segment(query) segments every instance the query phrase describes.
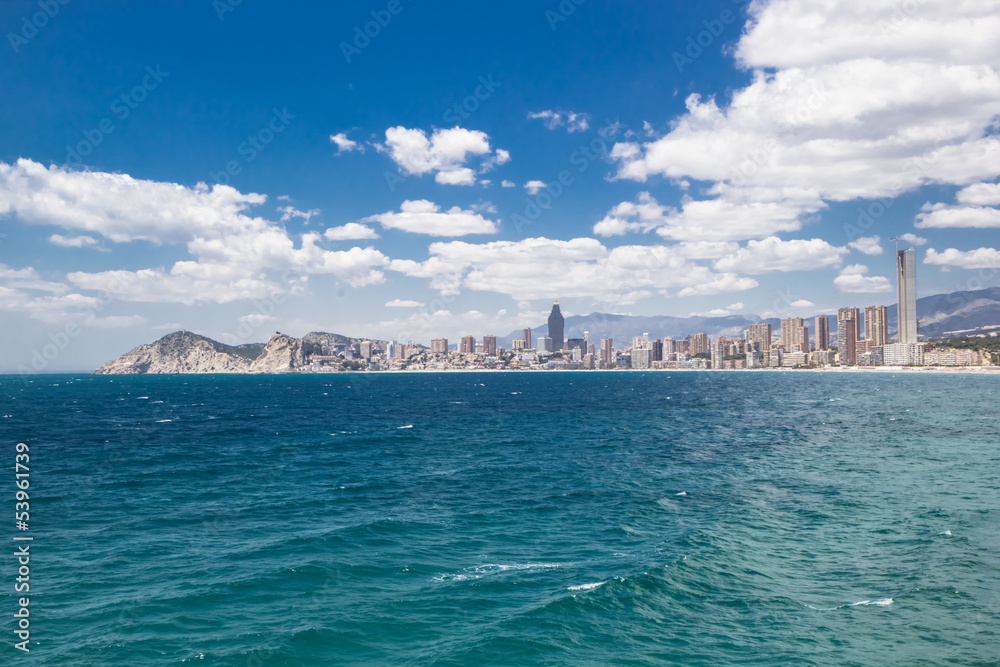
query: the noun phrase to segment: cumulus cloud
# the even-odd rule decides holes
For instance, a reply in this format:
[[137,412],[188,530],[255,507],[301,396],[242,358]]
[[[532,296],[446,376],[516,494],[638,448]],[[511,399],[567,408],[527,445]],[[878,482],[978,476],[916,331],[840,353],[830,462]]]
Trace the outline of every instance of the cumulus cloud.
[[393,260],[389,268],[412,277],[429,279],[431,286],[444,294],[458,294],[462,289],[503,293],[519,300],[588,297],[616,304],[630,303],[655,291],[682,290],[677,294],[714,294],[747,290],[757,286],[757,282],[751,278],[719,273],[690,261],[677,249],[665,246],[621,246],[610,250],[593,238],[579,238],[566,241],[543,238],[530,238],[519,241],[499,241],[483,244],[456,242],[431,244],[427,261]]
[[[752,219],[743,231],[747,239],[800,228],[804,219],[834,202],[895,196],[928,184],[966,185],[993,179],[1000,173],[1000,137],[993,131],[1000,95],[1000,17],[995,2],[950,3],[943,0],[924,0],[911,16],[894,0],[873,0],[862,3],[774,0],[750,4],[751,18],[735,49],[738,64],[750,71],[751,83],[733,93],[726,104],[694,94],[686,98],[687,113],[673,120],[670,131],[656,141],[617,143],[611,154],[618,167],[616,178],[643,182],[656,175],[675,180],[687,178],[708,182],[712,205],[726,210],[730,220]],[[671,225],[681,228],[699,208],[684,206]]]
[[594,225],[593,232],[597,235],[607,237],[632,233],[646,233],[652,231],[668,239],[694,241],[707,239],[721,241],[767,237],[775,233],[798,230],[801,225],[798,217],[802,210],[789,205],[772,202],[732,202],[720,199],[701,200],[685,197],[680,210],[661,205],[649,192],[640,192],[636,202],[624,202],[617,205],[600,221]]
[[394,299],[385,303],[385,307],[404,308],[411,308],[424,306],[424,304],[418,301],[412,300]]
[[362,224],[352,222],[345,225],[326,229],[324,236],[328,241],[360,240],[376,239],[380,236],[374,229]]
[[546,110],[527,114],[529,119],[542,119],[548,130],[554,130],[564,126],[569,133],[581,132],[586,131],[589,127],[589,120],[587,114],[567,111],[561,111]]
[[1000,251],[993,248],[981,247],[975,250],[963,251],[952,248],[939,252],[932,248],[928,248],[924,263],[932,265],[951,266],[968,269],[1000,268]]
[[991,206],[1000,205],[1000,184],[992,183],[979,183],[966,187],[957,193],[956,198],[961,204],[982,205]]
[[537,180],[532,180],[525,183],[525,188],[529,195],[537,195],[540,191],[546,187],[546,185],[543,181]]
[[834,280],[834,284],[843,292],[850,293],[883,293],[892,291],[892,287],[886,277],[878,276],[866,276],[869,270],[867,266],[857,264],[845,267]]
[[910,233],[906,233],[899,236],[899,240],[910,244],[914,246],[921,246],[927,244],[927,239]]
[[866,255],[879,255],[883,253],[883,249],[880,243],[880,237],[876,235],[871,237],[861,237],[847,244],[850,247]]
[[972,206],[949,206],[945,204],[926,204],[917,216],[914,226],[918,228],[1000,228],[1000,209],[995,208]]
[[516,183],[512,181],[505,179],[501,181],[501,186],[504,188],[512,188],[516,187]]
[[387,229],[398,229],[409,232],[437,236],[455,237],[473,234],[492,234],[498,231],[497,223],[472,210],[463,210],[456,206],[442,213],[441,206],[426,200],[404,201],[399,212],[391,211],[361,219],[361,223],[377,222]]
[[373,248],[330,251],[318,246],[319,234],[302,234],[297,241],[275,223],[249,214],[249,209],[266,201],[266,197],[255,193],[244,194],[229,186],[217,185],[211,188],[201,183],[191,189],[178,184],[135,179],[125,174],[75,171],[22,159],[11,165],[0,163],[0,215],[15,215],[28,224],[53,225],[100,236],[118,244],[140,240],[152,243],[183,245],[192,259],[179,260],[171,268],[159,267],[135,271],[71,272],[66,279],[81,290],[104,290],[125,301],[196,303],[223,303],[236,300],[262,298],[290,288],[275,276],[293,272],[304,280],[311,274],[330,274],[354,286],[381,282],[387,258]]
[[[455,185],[475,185],[477,175],[510,161],[510,153],[502,149],[492,150],[487,133],[459,127],[435,130],[430,136],[423,130],[398,126],[385,130],[386,142],[377,148],[388,154],[405,174],[420,175],[434,172],[436,183]],[[468,163],[478,157],[478,165],[475,169]]]
[[843,257],[849,250],[833,246],[821,239],[815,238],[809,240],[799,239],[784,241],[776,237],[769,237],[759,241],[749,241],[746,246],[727,256],[718,259],[713,266],[720,271],[752,274],[762,274],[774,271],[801,271],[835,267],[840,265]]
[[359,143],[349,139],[346,134],[347,133],[342,132],[335,135],[330,135],[330,142],[335,144],[338,149],[338,154],[356,151],[363,153],[364,151],[364,146]]

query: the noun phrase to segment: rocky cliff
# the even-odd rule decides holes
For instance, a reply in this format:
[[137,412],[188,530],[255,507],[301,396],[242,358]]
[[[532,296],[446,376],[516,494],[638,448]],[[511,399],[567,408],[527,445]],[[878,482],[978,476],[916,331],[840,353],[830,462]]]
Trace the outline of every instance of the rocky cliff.
[[115,360],[104,364],[96,370],[94,374],[151,374],[250,373],[252,363],[266,347],[261,343],[236,346],[229,346],[191,332],[182,331],[170,334],[153,343],[139,346]]
[[278,333],[274,334],[266,344],[258,343],[230,346],[191,332],[183,331],[170,334],[153,343],[139,346],[115,360],[102,365],[94,374],[156,374],[273,373],[292,372],[310,364],[311,355],[331,355],[334,345],[350,345],[360,340],[336,334],[310,333],[300,339]]

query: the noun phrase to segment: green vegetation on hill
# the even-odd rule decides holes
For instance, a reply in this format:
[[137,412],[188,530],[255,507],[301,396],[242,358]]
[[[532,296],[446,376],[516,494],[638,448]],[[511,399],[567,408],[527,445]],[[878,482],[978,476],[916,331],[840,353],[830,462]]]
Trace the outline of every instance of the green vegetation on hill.
[[943,342],[942,346],[960,349],[968,349],[985,353],[989,353],[993,364],[997,364],[1000,359],[1000,337],[960,337]]

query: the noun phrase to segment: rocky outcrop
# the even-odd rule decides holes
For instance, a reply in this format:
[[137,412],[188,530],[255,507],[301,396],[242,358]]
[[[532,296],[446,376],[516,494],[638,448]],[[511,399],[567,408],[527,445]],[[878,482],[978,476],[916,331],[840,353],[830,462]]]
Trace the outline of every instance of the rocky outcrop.
[[274,334],[266,344],[258,343],[230,346],[191,332],[183,331],[170,334],[153,343],[140,346],[97,369],[94,374],[142,374],[281,373],[297,371],[310,364],[312,356],[330,356],[335,345],[350,345],[360,341],[339,334],[311,333],[300,339],[278,333]]
[[304,350],[304,341],[282,334],[276,333],[271,337],[258,358],[251,363],[247,372],[254,373],[279,373],[293,371],[308,364],[308,357]]
[[170,334],[153,343],[139,346],[115,360],[104,364],[96,370],[94,374],[195,374],[218,373],[250,373],[251,364],[260,354],[264,346],[260,344],[229,346],[191,332],[182,331]]

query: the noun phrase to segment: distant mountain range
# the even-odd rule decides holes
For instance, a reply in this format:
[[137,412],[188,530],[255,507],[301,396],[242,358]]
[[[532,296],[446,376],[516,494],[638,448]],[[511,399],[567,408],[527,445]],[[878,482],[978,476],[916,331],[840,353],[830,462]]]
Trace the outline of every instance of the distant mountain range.
[[[732,315],[723,317],[634,316],[593,313],[588,315],[566,317],[565,338],[582,338],[584,332],[588,331],[591,342],[597,345],[602,338],[613,338],[618,346],[626,345],[635,337],[648,332],[652,338],[670,337],[677,339],[696,333],[706,333],[712,336],[740,337],[749,324],[763,321],[771,324],[776,335],[780,328],[780,318],[763,319],[753,314]],[[921,338],[936,339],[988,330],[991,326],[1000,328],[1000,286],[976,291],[966,291],[929,296],[917,300],[917,310]],[[836,311],[824,313],[817,313],[805,319],[812,338],[815,334],[814,316],[826,314],[831,317],[831,338],[836,340]],[[510,348],[513,340],[522,338],[522,330],[517,330],[502,338],[498,337],[498,344]],[[888,306],[890,336],[897,330],[897,305]],[[532,327],[532,339],[548,335],[547,323]],[[878,299],[868,299],[876,303]]]

